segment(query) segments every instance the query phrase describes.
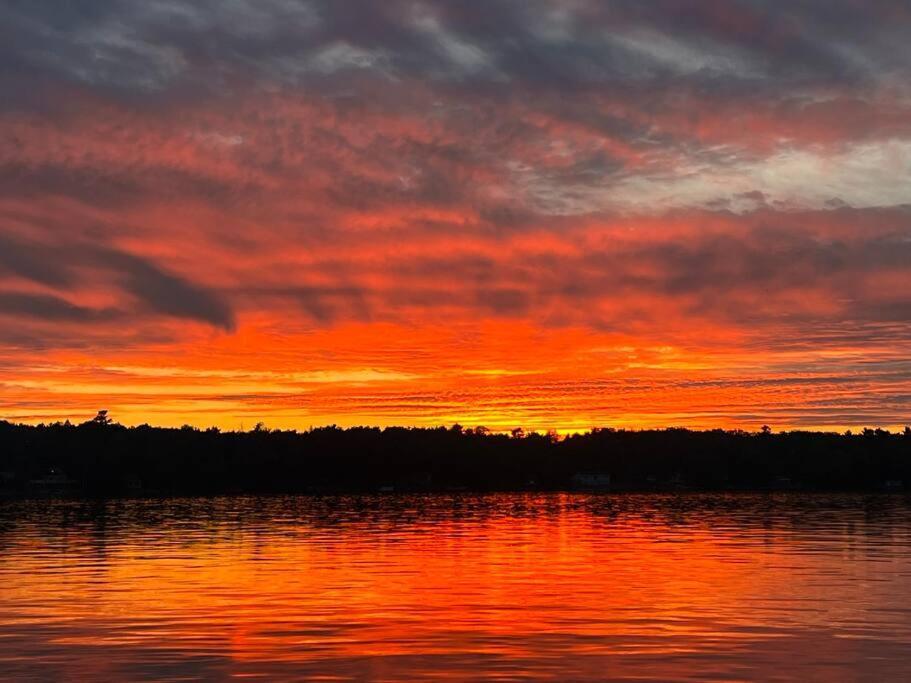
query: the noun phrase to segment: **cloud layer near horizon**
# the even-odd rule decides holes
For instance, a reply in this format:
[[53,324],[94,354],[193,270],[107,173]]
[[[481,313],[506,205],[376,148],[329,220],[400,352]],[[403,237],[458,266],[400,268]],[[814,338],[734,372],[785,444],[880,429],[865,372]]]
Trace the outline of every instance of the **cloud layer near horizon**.
[[82,416],[104,406],[126,422],[315,424],[460,422],[572,429],[599,424],[775,425],[826,427],[904,424],[911,391],[911,122],[911,12],[905,2],[655,2],[310,2],[303,0],[117,1],[103,3],[7,2],[0,11],[0,224],[0,416],[30,420]]

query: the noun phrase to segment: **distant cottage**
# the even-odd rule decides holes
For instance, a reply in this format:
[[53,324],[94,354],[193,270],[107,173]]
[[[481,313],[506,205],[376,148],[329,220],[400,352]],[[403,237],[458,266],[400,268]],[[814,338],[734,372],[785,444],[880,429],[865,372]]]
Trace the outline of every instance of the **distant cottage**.
[[605,473],[587,472],[581,472],[573,475],[572,479],[572,483],[575,488],[586,489],[606,489],[610,487],[611,481],[610,474]]
[[45,474],[38,478],[30,480],[29,484],[33,487],[41,489],[56,489],[65,488],[73,485],[77,483],[64,472],[57,468],[50,468]]

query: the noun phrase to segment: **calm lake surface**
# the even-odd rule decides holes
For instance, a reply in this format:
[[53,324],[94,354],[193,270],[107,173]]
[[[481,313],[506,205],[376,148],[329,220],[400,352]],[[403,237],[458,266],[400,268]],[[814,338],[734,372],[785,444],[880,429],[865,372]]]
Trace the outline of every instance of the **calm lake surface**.
[[161,500],[0,502],[0,679],[183,680],[260,676],[269,679],[374,680],[591,680],[596,679],[717,680],[911,680],[911,499],[902,496],[758,495],[518,495],[491,495],[179,499]]

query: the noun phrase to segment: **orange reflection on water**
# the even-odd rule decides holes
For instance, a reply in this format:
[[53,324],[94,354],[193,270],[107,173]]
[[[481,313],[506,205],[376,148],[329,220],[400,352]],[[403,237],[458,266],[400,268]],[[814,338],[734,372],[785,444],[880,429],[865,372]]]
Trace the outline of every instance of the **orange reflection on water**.
[[[906,613],[887,612],[897,593],[911,593],[911,559],[908,532],[879,526],[847,512],[806,533],[788,519],[740,520],[711,511],[679,511],[666,498],[630,497],[617,506],[603,499],[563,495],[459,498],[196,501],[175,509],[167,503],[128,503],[99,512],[104,525],[17,522],[3,537],[0,672],[34,670],[115,678],[137,671],[176,678],[186,675],[334,676],[341,678],[465,678],[485,672],[505,678],[563,676],[574,678],[632,675],[660,678],[703,677],[713,672],[771,674],[773,663],[801,655],[793,664],[811,675],[844,670],[853,659],[875,653],[880,671],[894,673],[905,664],[898,652],[911,641],[911,620]],[[15,665],[15,644],[29,660]],[[766,504],[749,498],[753,516]],[[147,517],[148,506],[158,506],[154,522]]]

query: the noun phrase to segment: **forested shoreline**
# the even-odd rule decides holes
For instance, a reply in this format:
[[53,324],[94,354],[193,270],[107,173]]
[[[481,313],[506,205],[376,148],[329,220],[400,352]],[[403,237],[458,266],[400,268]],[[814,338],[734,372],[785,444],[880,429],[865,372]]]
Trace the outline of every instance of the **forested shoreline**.
[[871,428],[858,433],[790,432],[722,430],[698,431],[677,428],[635,431],[605,428],[566,437],[516,430],[510,434],[492,433],[484,428],[322,427],[303,432],[270,430],[261,425],[244,432],[144,426],[128,427],[113,423],[103,410],[96,418],[81,424],[22,425],[0,420],[0,492],[4,495],[202,495],[244,493],[289,493],[427,491],[567,490],[590,489],[633,490],[903,490],[911,480],[911,429],[897,433]]

